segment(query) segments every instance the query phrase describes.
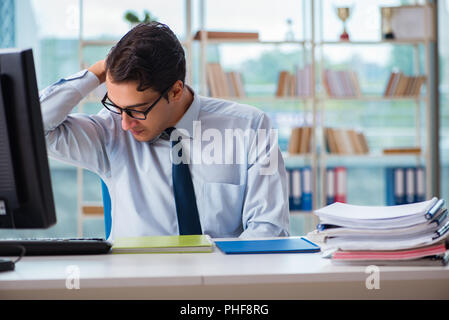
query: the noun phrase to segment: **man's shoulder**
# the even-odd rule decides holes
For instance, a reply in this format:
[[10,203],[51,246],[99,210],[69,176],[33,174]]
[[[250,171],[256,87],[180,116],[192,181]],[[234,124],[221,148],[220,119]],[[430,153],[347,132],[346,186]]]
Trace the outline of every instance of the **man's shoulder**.
[[232,118],[250,121],[251,122],[258,121],[265,113],[256,107],[246,104],[244,104],[233,101],[215,98],[205,97],[201,96],[201,108],[200,112],[206,116],[210,116],[220,118]]

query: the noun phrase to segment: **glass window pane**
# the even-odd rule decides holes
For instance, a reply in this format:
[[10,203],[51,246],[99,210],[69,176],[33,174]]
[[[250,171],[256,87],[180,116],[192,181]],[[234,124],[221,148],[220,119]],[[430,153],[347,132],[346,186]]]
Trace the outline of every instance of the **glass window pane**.
[[248,1],[232,0],[225,1],[206,1],[206,30],[217,31],[228,31],[259,32],[260,40],[284,40],[287,33],[291,30],[286,20],[291,19],[291,29],[296,40],[304,39],[303,16],[303,6],[302,1],[292,0],[282,0],[282,3],[274,6],[271,0]]
[[184,0],[170,0],[170,5],[167,5],[167,1],[161,0],[147,0],[149,1],[134,0],[122,1],[96,0],[94,1],[83,1],[83,38],[88,39],[112,39],[116,40],[122,37],[130,29],[131,25],[124,17],[128,11],[134,12],[139,19],[143,20],[145,10],[149,11],[151,17],[155,17],[157,21],[168,25],[179,38],[185,38],[185,17]]

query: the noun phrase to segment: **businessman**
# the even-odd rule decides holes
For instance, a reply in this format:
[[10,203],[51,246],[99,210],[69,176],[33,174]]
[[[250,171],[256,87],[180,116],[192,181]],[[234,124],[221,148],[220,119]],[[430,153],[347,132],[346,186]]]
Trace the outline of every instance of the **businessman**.
[[[95,173],[105,181],[111,195],[112,221],[110,239],[127,236],[192,234],[207,234],[213,237],[240,237],[245,238],[283,236],[289,236],[289,219],[286,171],[268,116],[256,108],[228,101],[200,96],[185,84],[186,65],[183,47],[168,26],[160,23],[139,24],[126,34],[111,50],[106,59],[43,90],[40,95],[48,152],[51,157],[85,168]],[[72,109],[102,82],[106,83],[107,92],[101,102],[104,107],[97,115],[77,114],[71,113]]]

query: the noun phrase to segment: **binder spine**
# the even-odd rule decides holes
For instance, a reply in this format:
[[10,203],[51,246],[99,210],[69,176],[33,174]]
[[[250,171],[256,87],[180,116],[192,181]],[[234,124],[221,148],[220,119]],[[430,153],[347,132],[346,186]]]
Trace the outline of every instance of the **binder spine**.
[[335,170],[335,202],[337,202],[346,203],[347,199],[347,195],[346,197],[347,191],[347,172],[345,167],[336,167]]
[[304,167],[302,170],[302,194],[301,209],[305,211],[311,211],[312,209],[312,189],[311,184],[312,186],[311,168],[309,167]]
[[296,168],[292,170],[292,210],[301,210],[302,205],[302,201],[301,178],[301,170],[300,168]]
[[335,202],[335,173],[334,168],[327,168],[326,171],[326,206]]
[[405,199],[407,204],[412,203],[414,203],[415,199],[415,168],[406,168],[405,171],[405,182],[406,180],[405,187]]
[[396,205],[405,204],[405,189],[404,191],[405,181],[404,168],[395,168],[394,171],[394,193],[395,203]]
[[418,202],[425,201],[426,194],[425,181],[425,171],[424,167],[421,166],[416,168],[416,193],[415,202]]
[[385,171],[386,183],[386,202],[387,206],[391,206],[396,205],[394,184],[395,177],[394,172],[395,174],[395,168],[389,167],[387,167]]

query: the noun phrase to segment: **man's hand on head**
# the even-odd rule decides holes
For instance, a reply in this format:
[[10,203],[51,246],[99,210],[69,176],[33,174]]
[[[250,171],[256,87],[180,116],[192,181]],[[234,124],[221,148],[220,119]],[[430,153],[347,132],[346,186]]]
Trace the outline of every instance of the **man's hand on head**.
[[88,70],[96,75],[100,82],[100,84],[104,83],[106,78],[105,65],[105,60],[100,60],[91,66]]

